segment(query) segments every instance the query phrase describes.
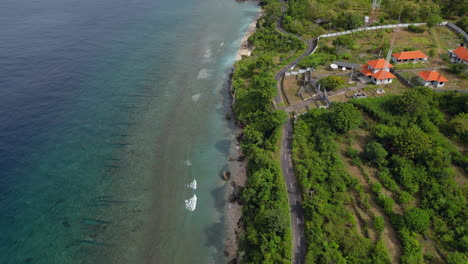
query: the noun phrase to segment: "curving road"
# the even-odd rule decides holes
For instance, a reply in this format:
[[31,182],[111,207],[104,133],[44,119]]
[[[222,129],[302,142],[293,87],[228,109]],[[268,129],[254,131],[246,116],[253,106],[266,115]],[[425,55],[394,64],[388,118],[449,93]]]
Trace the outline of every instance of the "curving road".
[[277,87],[278,96],[275,98],[276,104],[283,103],[281,87],[281,79],[284,75],[286,71],[297,65],[297,63],[307,56],[311,54],[314,50],[317,44],[317,39],[305,39],[300,36],[293,34],[288,32],[282,27],[284,14],[286,10],[285,5],[283,1],[282,14],[277,22],[277,28],[281,33],[292,36],[301,40],[307,45],[306,51],[301,55],[291,62],[278,71],[275,75],[275,79],[277,82],[276,89]]
[[[281,167],[287,188],[291,220],[292,244],[293,253],[292,260],[292,264],[301,264],[305,263],[306,247],[304,227],[304,215],[302,205],[302,200],[299,186],[295,177],[292,162],[292,128],[293,124],[289,118],[283,126],[283,134],[281,142],[281,148],[280,152],[281,156]],[[286,10],[286,6],[283,0],[282,14],[277,23],[277,28],[281,33],[293,36],[300,39],[306,43],[307,47],[305,52],[276,73],[275,78],[277,82],[276,86],[278,95],[275,99],[277,105],[283,102],[281,87],[281,80],[287,70],[295,66],[300,60],[309,55],[314,51],[317,42],[316,39],[311,39],[307,40],[286,31],[282,26],[283,17]]]

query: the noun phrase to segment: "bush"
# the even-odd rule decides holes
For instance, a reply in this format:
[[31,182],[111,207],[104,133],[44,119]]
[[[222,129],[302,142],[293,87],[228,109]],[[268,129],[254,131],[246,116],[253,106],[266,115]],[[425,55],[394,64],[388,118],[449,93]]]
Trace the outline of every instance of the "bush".
[[308,56],[302,60],[298,63],[298,66],[303,68],[308,67],[316,67],[320,65],[323,65],[327,63],[330,63],[336,60],[336,56],[332,54],[324,53],[315,53],[309,56]]
[[349,147],[346,149],[346,153],[345,153],[349,158],[354,159],[358,157],[359,155],[359,151],[351,147]]
[[412,231],[418,232],[422,232],[426,230],[429,226],[430,222],[430,216],[428,212],[426,210],[418,208],[414,208],[407,212],[404,217],[406,226]]
[[332,108],[333,112],[331,114],[331,127],[336,131],[340,133],[345,133],[352,129],[356,128],[361,124],[362,120],[361,112],[355,107],[349,103],[339,103],[335,104],[332,104]]
[[348,12],[342,12],[337,18],[335,22],[336,25],[341,28],[348,30],[357,28],[363,25],[363,18],[359,14]]
[[387,162],[385,158],[387,157],[388,153],[383,146],[379,143],[375,141],[372,141],[367,144],[366,145],[364,149],[364,155],[366,159],[373,163],[377,165],[383,165]]
[[372,263],[377,264],[388,264],[392,263],[389,256],[387,249],[382,241],[381,240],[377,242],[374,249],[373,248],[371,259],[372,259]]
[[384,208],[385,213],[390,215],[391,214],[393,213],[393,206],[395,202],[394,201],[391,197],[389,197],[384,194],[380,193],[377,197],[377,203]]
[[403,191],[399,194],[398,198],[398,202],[403,205],[407,204],[408,203],[414,199],[414,197],[409,193],[405,191]]
[[464,143],[468,143],[468,113],[461,113],[457,115],[451,120],[450,119],[449,126],[451,131],[455,136],[457,139]]
[[345,82],[340,76],[330,75],[320,80],[319,83],[323,89],[325,89],[328,91],[334,90],[345,83]]
[[409,31],[412,32],[417,33],[421,33],[425,32],[426,29],[423,27],[411,25],[409,25],[408,28]]
[[455,74],[460,75],[467,71],[468,66],[466,64],[460,63],[453,63],[449,65],[448,70],[450,72]]
[[429,136],[425,133],[417,126],[412,126],[410,129],[406,129],[395,138],[392,145],[396,149],[398,153],[405,157],[412,159],[418,158],[428,149],[432,147],[432,142]]
[[375,228],[376,232],[380,234],[384,229],[385,225],[384,218],[380,216],[376,216],[375,218],[374,216],[373,222],[374,230]]
[[373,192],[377,194],[380,193],[381,189],[382,189],[382,185],[378,182],[374,182],[373,184],[372,182],[371,188]]
[[466,32],[468,32],[468,16],[464,16],[455,24]]
[[350,35],[343,35],[338,37],[334,40],[333,41],[333,45],[338,46],[344,46],[350,48],[352,48],[355,43],[355,42],[354,38]]
[[447,257],[447,264],[466,264],[468,261],[468,259],[466,255],[462,253],[458,252],[453,252],[455,253],[450,253]]

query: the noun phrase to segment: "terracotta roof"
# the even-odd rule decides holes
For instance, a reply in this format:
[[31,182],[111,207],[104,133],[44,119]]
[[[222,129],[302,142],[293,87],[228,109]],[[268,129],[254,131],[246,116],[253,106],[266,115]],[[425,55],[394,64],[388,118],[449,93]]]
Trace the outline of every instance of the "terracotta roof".
[[418,75],[426,81],[434,81],[443,82],[447,82],[448,80],[438,72],[436,71],[423,71],[418,74]]
[[407,51],[405,52],[401,52],[392,54],[392,56],[399,60],[416,59],[427,58],[429,57],[420,51]]
[[372,68],[376,69],[380,69],[385,68],[386,64],[388,63],[388,66],[386,67],[391,68],[393,67],[393,65],[387,62],[385,59],[378,59],[376,60],[369,61],[366,63],[372,67]]
[[397,77],[388,71],[382,70],[381,70],[372,75],[375,79],[379,80],[386,79],[392,79]]
[[458,48],[452,51],[452,52],[456,54],[458,58],[463,59],[463,60],[468,61],[468,51],[465,47],[461,46],[458,47]]
[[360,70],[361,73],[367,76],[372,76],[373,74],[371,70],[367,68],[363,68],[365,69]]

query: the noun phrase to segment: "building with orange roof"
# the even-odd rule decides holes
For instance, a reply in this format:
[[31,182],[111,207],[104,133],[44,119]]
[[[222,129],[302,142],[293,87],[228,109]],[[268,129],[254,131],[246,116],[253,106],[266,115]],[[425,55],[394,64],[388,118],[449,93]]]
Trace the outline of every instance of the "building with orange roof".
[[393,67],[395,67],[384,59],[376,59],[378,60],[368,61],[366,65],[362,65],[361,68],[360,72],[364,75],[370,78],[370,79],[373,83],[378,85],[381,84],[387,84],[392,83],[393,79],[397,77],[387,70]]
[[467,49],[462,45],[460,45],[457,49],[453,50],[449,50],[449,56],[452,62],[455,63],[461,63],[468,64],[468,49]]
[[436,71],[423,71],[419,73],[418,74],[419,78],[421,79],[424,86],[443,87],[448,80],[438,72]]
[[400,63],[413,62],[413,63],[420,62],[425,62],[428,60],[428,56],[420,51],[404,51],[406,52],[401,52],[392,54],[392,61],[396,63]]

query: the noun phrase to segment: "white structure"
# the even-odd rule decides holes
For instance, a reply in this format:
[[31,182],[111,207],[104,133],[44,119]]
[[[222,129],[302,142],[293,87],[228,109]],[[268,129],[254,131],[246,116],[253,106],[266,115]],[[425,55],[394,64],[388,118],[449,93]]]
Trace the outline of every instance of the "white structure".
[[438,72],[436,71],[423,71],[418,74],[418,75],[425,87],[430,86],[440,88],[438,87],[443,87],[448,80]]
[[390,73],[388,69],[394,67],[384,59],[376,59],[378,60],[369,61],[368,60],[367,65],[362,65],[361,68],[360,72],[364,75],[370,78],[370,79],[373,83],[378,85],[383,84],[390,84],[396,76],[391,73]]
[[457,49],[453,50],[449,50],[449,56],[452,62],[455,63],[461,63],[468,64],[468,50],[463,46],[459,46]]

